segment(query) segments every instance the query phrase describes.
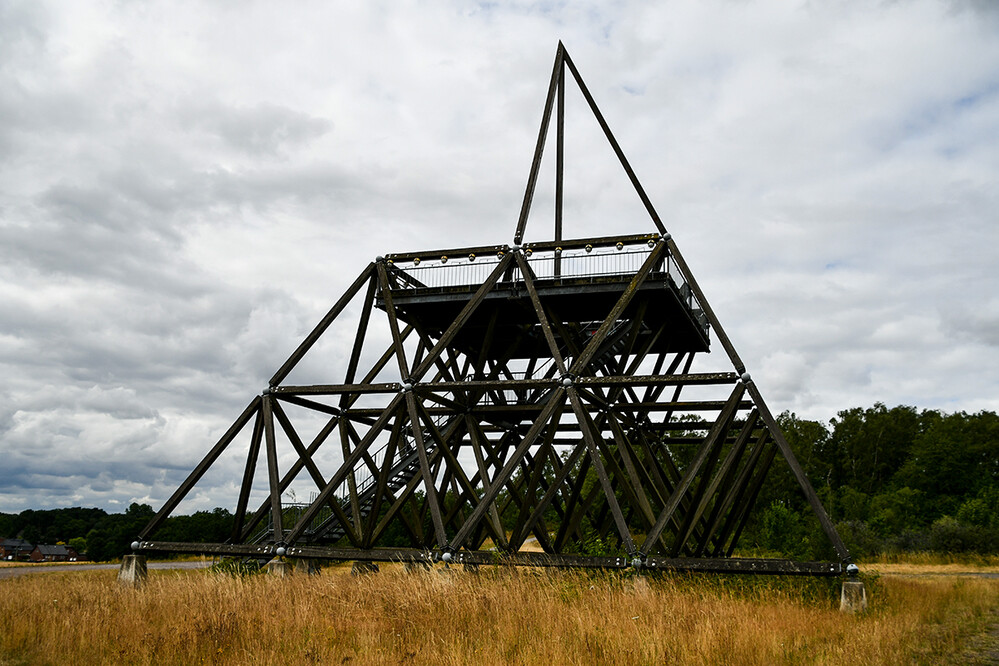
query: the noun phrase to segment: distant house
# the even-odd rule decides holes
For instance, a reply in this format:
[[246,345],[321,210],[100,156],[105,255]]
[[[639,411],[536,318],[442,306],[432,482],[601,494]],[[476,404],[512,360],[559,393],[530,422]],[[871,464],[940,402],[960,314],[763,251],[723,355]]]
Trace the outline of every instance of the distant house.
[[79,557],[78,553],[71,547],[64,545],[47,545],[39,544],[30,552],[30,559],[35,562],[49,562],[72,561],[77,561]]
[[0,559],[5,560],[28,560],[34,546],[26,540],[14,538],[5,538],[0,541]]

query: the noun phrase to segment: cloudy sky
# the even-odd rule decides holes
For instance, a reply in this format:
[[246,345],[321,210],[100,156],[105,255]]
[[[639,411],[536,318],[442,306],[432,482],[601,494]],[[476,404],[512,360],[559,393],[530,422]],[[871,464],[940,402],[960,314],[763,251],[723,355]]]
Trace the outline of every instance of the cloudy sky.
[[[630,160],[772,408],[824,421],[846,408],[882,402],[950,411],[999,410],[999,12],[989,0],[616,2],[296,2],[55,2],[0,0],[0,512],[83,504],[118,511],[134,500],[159,505],[363,267],[378,253],[511,241],[557,43],[563,40]],[[571,86],[567,114],[566,230],[572,236],[655,231]],[[547,177],[540,187],[527,239],[549,237],[551,186]],[[214,507],[210,485],[188,508]]]

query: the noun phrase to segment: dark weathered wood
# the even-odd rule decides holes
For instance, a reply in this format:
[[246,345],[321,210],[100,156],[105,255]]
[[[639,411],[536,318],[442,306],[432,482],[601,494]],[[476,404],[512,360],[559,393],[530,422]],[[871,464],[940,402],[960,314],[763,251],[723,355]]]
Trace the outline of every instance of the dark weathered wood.
[[825,534],[830,540],[839,556],[845,561],[850,561],[849,552],[832,523],[786,439],[754,382],[750,381],[747,387],[748,392],[759,410],[761,417],[768,426],[772,436],[782,455],[791,469],[792,473],[805,495],[813,511],[818,518]]
[[[270,501],[269,497],[260,504],[249,521],[245,524],[240,539],[245,540],[252,534],[255,527],[259,524],[269,511]],[[340,422],[340,418],[334,417],[329,419],[310,444],[307,450],[311,455],[323,444]],[[285,490],[297,476],[304,466],[303,460],[297,460],[282,478],[279,485],[281,493]]]
[[667,234],[666,229],[654,207],[619,145],[583,80],[567,52],[564,55],[564,60],[597,121],[644,205],[653,222],[662,234]]
[[[563,215],[564,177],[564,126],[565,86],[564,61],[559,63],[556,121],[556,166],[554,228],[554,241],[559,242],[562,238]],[[557,279],[561,275],[561,256],[557,255],[554,261],[554,275]]]
[[437,356],[441,354],[451,343],[454,337],[481,304],[485,297],[493,288],[505,271],[513,262],[512,254],[508,253],[499,261],[494,269],[446,330],[421,364],[412,372],[412,379],[419,381],[433,363]]
[[634,492],[640,510],[647,520],[649,526],[653,525],[656,519],[638,470],[640,465],[633,456],[628,440],[617,419],[613,418],[613,414],[607,414],[607,420],[617,447],[618,454],[621,458],[623,466]]
[[746,371],[745,365],[724,330],[680,252],[674,240],[670,237],[667,241],[670,254],[701,307],[711,327],[739,375]]
[[600,435],[587,426],[590,422],[589,416],[584,409],[574,388],[570,386],[566,391],[574,412],[581,426],[583,437],[590,455],[593,467],[596,472],[605,496],[605,500],[609,506],[618,530],[619,537],[628,554],[633,555],[636,551],[631,535],[609,479],[599,454],[596,439]]
[[370,548],[374,545],[375,531],[383,500],[388,496],[391,502],[392,497],[388,487],[389,476],[400,441],[403,423],[403,419],[396,419],[387,443],[382,465],[376,476],[376,483],[373,504],[365,522],[365,526],[362,532],[362,548]]
[[331,416],[338,417],[342,415],[342,410],[316,401],[307,399],[291,394],[277,394],[271,393],[279,400],[315,411],[326,414]]
[[491,489],[483,495],[482,499],[469,518],[453,540],[453,547],[457,549],[461,547],[484,514],[486,507],[494,501],[500,489],[508,480],[530,446],[532,446],[543,428],[547,426],[555,409],[564,403],[565,391],[561,388],[556,388],[553,395],[516,448],[513,454],[493,480]]
[[269,493],[274,540],[278,543],[284,543],[283,530],[283,514],[281,498],[281,490],[279,486],[278,466],[272,407],[272,398],[268,395],[264,395],[262,402],[262,412],[264,428]]
[[320,322],[271,378],[268,384],[275,386],[281,383],[302,358],[329,327],[336,318],[350,302],[362,286],[370,277],[374,269],[374,263],[370,263],[358,277]]
[[440,505],[435,484],[435,478],[432,472],[420,424],[414,396],[411,392],[405,392],[405,399],[423,477],[426,497],[431,513],[438,547],[443,548],[447,547],[447,538],[442,519]]
[[530,210],[542,157],[553,105],[557,91],[557,85],[562,69],[562,61],[565,51],[560,41],[557,50],[540,128],[529,177],[514,237],[514,243],[519,245],[523,239]]
[[[473,508],[479,504],[477,489],[468,478],[461,464],[449,446],[454,440],[454,433],[459,432],[458,424],[463,422],[460,417],[454,418],[455,422],[449,429],[447,434],[441,432],[419,400],[414,399],[422,422],[433,438],[438,444],[437,449],[441,451],[442,458],[460,491],[462,492],[461,497],[466,500],[457,504],[466,504]],[[496,529],[486,521],[491,536],[497,541],[501,540],[504,533],[501,527]]]
[[616,323],[621,314],[631,301],[638,289],[665,251],[665,247],[662,243],[658,243],[633,278],[601,325],[593,335],[579,356],[575,358],[569,372],[575,375],[588,374],[584,372],[613,325]]
[[[781,559],[718,558],[656,558],[647,559],[643,568],[651,570],[668,570],[713,573],[770,574],[825,576],[841,576],[845,567],[840,562],[797,562]],[[505,554],[498,558],[494,551],[462,551],[454,555],[453,564],[512,565],[539,567],[625,569],[632,566],[630,559],[621,556],[601,557],[524,552]],[[439,555],[415,548],[383,548],[367,550],[310,546],[292,546],[287,549],[287,555],[294,558],[334,560],[338,561],[423,562],[434,564],[439,561]],[[142,541],[136,551],[142,553],[182,553],[253,557],[273,557],[277,546],[271,545]]]
[[[482,564],[500,559],[508,564],[823,575],[838,574],[849,556],[773,417],[659,217],[563,46],[559,43],[527,186],[512,244],[392,254],[368,266],[272,378],[264,397],[255,399],[142,533],[139,552],[204,552],[262,558],[281,552],[293,557],[423,562]],[[565,69],[574,80],[660,233],[564,239]],[[802,563],[731,558],[774,460],[784,457],[842,562]],[[230,544],[174,544],[147,540],[254,416]],[[288,374],[350,306],[352,339],[341,342],[344,373],[317,385],[283,386]],[[525,243],[524,238],[553,110],[556,127],[554,239]],[[384,310],[392,343],[361,379],[356,378],[374,337],[371,311]],[[711,328],[735,372],[692,372],[694,359],[707,349]],[[286,402],[328,418],[307,447],[283,407]],[[286,505],[281,497],[304,469],[319,493],[308,505]],[[267,455],[268,495],[252,515],[247,510],[262,445]],[[594,557],[578,554],[592,538],[611,539],[628,556]],[[336,430],[340,451],[327,479],[317,464],[331,457],[318,452]],[[297,455],[280,471],[275,419]],[[377,547],[390,532],[408,540],[407,548]],[[521,553],[520,548],[533,533],[544,553]],[[607,274],[587,272],[585,256],[598,250],[590,266]],[[629,526],[646,533],[638,549]],[[272,534],[260,528],[267,515],[274,521]],[[300,518],[286,530],[292,509]],[[704,416],[691,422],[678,415]],[[497,550],[484,551],[489,539]],[[383,381],[397,371],[398,381]]]
[[412,263],[415,259],[426,260],[438,260],[444,256],[458,260],[466,259],[471,253],[479,257],[486,257],[495,256],[500,252],[509,251],[509,246],[505,244],[499,245],[473,246],[457,248],[433,249],[415,252],[394,253],[385,255],[385,260],[394,264]]
[[235,541],[239,539],[245,520],[245,515],[257,463],[262,435],[262,415],[258,409],[255,420],[242,480],[240,493],[235,512],[231,541]]
[[398,382],[387,382],[389,383],[347,384],[333,384],[275,387],[270,391],[277,396],[328,395],[353,395],[367,393],[385,393],[390,394],[397,393],[402,387]]
[[379,433],[382,427],[391,417],[396,416],[403,399],[401,394],[397,394],[383,411],[381,415],[362,440],[354,449],[343,463],[341,467],[331,478],[316,498],[305,511],[288,538],[288,543],[294,543],[315,517],[321,507],[326,504],[329,498],[344,480],[347,474],[363,455]]
[[396,311],[393,303],[392,290],[389,284],[384,262],[377,262],[376,267],[380,288],[380,293],[388,320],[401,379],[404,380],[410,376],[410,369],[406,359],[406,352],[400,332]]
[[[696,508],[693,519],[694,523],[700,521],[710,501],[714,499],[712,511],[706,519],[707,528],[714,524],[717,516],[720,512],[724,498],[716,495],[732,485],[738,468],[738,464],[749,442],[758,419],[758,411],[754,410],[747,418],[742,427],[736,440],[730,449],[717,474],[705,494],[704,499]],[[706,528],[693,552],[694,556],[703,556],[703,550],[712,535]]]
[[696,373],[694,374],[638,375],[625,375],[590,377],[581,377],[575,382],[580,385],[588,387],[607,386],[630,386],[634,387],[649,386],[653,387],[662,386],[691,385],[719,385],[734,384],[739,378],[735,373]]
[[689,465],[671,496],[655,525],[648,533],[641,549],[642,555],[647,556],[664,528],[679,505],[681,500],[713,449],[717,440],[721,435],[725,426],[738,407],[743,391],[742,386],[737,386],[730,397],[693,461]]
[[[488,493],[491,486],[488,470],[483,452],[485,436],[479,425],[471,415],[465,414],[466,427],[470,436],[470,440],[478,471],[479,478],[484,493]],[[490,504],[488,509],[489,517],[493,524],[494,530],[497,535],[497,545],[506,550],[508,546],[504,530],[495,504]]]
[[159,528],[163,520],[170,515],[191,489],[218,458],[260,407],[261,400],[259,396],[254,398],[243,412],[209,452],[200,462],[159,511],[139,534],[139,539],[142,540]]
[[[530,533],[545,512],[552,504],[558,490],[566,481],[582,455],[587,449],[585,442],[580,441],[565,460],[562,467],[549,487],[527,519],[522,529],[526,533]],[[557,542],[554,548],[558,550]]]
[[700,478],[695,491],[691,495],[688,509],[671,552],[671,557],[677,557],[685,547],[700,515],[698,508],[711,497],[709,490],[714,468],[720,456],[721,450],[736,414],[735,410],[724,409],[719,416],[718,427],[710,431],[707,440],[712,442],[708,457],[702,467]]
[[776,454],[776,447],[772,448],[764,455],[760,465],[760,470],[756,478],[751,485],[747,496],[748,498],[740,509],[741,515],[739,519],[726,552],[726,556],[731,557],[738,542],[739,537],[747,522],[752,508],[762,488],[765,479]]
[[559,248],[564,251],[573,250],[581,250],[589,246],[594,249],[615,247],[620,242],[624,247],[641,246],[647,245],[649,241],[655,242],[660,238],[659,234],[653,233],[651,234],[634,234],[614,236],[609,236],[563,239],[559,241],[533,241],[524,245],[525,249],[529,248],[535,252],[552,252]]
[[[759,438],[753,448],[747,461],[740,472],[733,487],[729,491],[724,499],[722,515],[725,519],[720,532],[713,536],[714,543],[713,556],[718,556],[722,554],[731,534],[748,504],[745,500],[745,495],[750,484],[759,467],[766,468],[769,463],[761,464],[761,460],[771,459],[776,449],[769,445],[769,432]],[[712,525],[708,531],[714,534],[716,526]],[[757,476],[762,479],[763,474]]]
[[[321,473],[313,460],[312,455],[307,449],[278,401],[272,399],[271,404],[273,413],[299,457],[300,461],[304,464],[317,489],[322,489],[326,483]],[[344,528],[347,537],[355,547],[361,547],[361,541],[347,520],[346,516],[335,499],[331,498],[327,503],[333,513],[337,516]]]
[[[518,520],[513,529],[510,541],[510,548],[517,551],[530,534],[527,522],[532,510],[536,505],[535,501],[537,490],[543,482],[543,476],[545,469],[545,461],[552,450],[552,443],[558,427],[548,427],[545,432],[540,448],[529,464],[524,464],[523,473],[521,479],[524,483],[524,501],[521,505]],[[564,408],[564,402],[553,414],[551,418],[552,425],[557,424]],[[547,533],[537,535],[539,543],[543,544],[549,541]]]
[[354,384],[357,368],[366,335],[378,282],[377,276],[373,275],[368,279],[368,287],[365,295],[352,349],[344,379],[344,384]]
[[548,316],[545,311],[534,285],[534,272],[520,253],[516,253],[516,260],[521,270],[524,282],[546,341],[553,359],[562,376],[568,372],[548,320]]

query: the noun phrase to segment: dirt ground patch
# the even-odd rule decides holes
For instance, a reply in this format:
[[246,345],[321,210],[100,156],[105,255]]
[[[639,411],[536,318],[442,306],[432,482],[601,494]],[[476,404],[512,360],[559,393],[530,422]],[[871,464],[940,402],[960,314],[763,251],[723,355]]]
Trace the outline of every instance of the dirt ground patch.
[[965,663],[976,666],[999,664],[999,613],[994,613],[988,630],[970,640],[968,647],[963,656]]

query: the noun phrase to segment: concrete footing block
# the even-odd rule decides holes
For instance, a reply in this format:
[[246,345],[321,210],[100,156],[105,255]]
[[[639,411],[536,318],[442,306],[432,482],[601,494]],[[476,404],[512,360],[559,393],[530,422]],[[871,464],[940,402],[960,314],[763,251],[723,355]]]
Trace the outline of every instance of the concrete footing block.
[[308,575],[317,575],[321,573],[320,566],[315,560],[302,558],[295,561],[294,569],[296,573]]
[[840,608],[841,612],[853,614],[861,613],[867,610],[868,604],[865,587],[863,582],[855,579],[849,579],[842,582],[841,601]]
[[289,562],[275,559],[269,562],[266,566],[267,574],[280,577],[290,577],[293,573],[293,565]]
[[635,575],[630,580],[630,586],[635,595],[641,597],[646,597],[651,596],[652,592],[649,582],[646,576],[642,575]]
[[146,557],[142,555],[124,555],[118,575],[118,582],[124,586],[137,587],[141,587],[147,579],[148,574]]
[[378,565],[374,562],[362,561],[354,561],[352,565],[351,574],[357,576],[377,573],[379,569]]

